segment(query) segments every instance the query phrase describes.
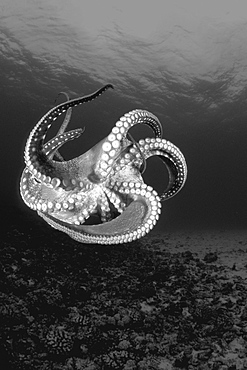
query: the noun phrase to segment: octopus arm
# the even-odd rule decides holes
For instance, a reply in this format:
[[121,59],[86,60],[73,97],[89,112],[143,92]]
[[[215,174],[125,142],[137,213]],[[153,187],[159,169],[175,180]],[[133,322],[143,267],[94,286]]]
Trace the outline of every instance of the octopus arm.
[[145,160],[153,156],[158,156],[163,162],[166,166],[168,171],[169,176],[169,180],[167,188],[160,194],[161,202],[172,197],[178,193],[183,187],[185,183],[187,176],[187,165],[184,157],[182,153],[175,145],[168,141],[164,139],[150,139],[148,138],[144,140],[140,140],[138,144],[140,149],[143,153]]
[[[96,225],[78,225],[68,224],[61,220],[56,219],[50,215],[42,212],[38,212],[41,217],[54,228],[68,234],[72,238],[80,242],[98,244],[111,244],[126,243],[140,238],[147,234],[154,226],[158,220],[161,209],[161,205],[160,200],[156,192],[149,186],[142,184],[141,190],[138,183],[135,193],[138,193],[133,196],[133,200],[123,212],[119,216],[108,222]],[[122,193],[126,191],[125,189],[119,189]],[[146,194],[144,195],[139,194],[139,193]]]
[[67,142],[75,139],[80,137],[80,136],[85,130],[85,128],[82,129],[80,128],[78,129],[72,130],[58,135],[52,139],[44,145],[43,150],[44,154],[49,158],[47,159],[52,159],[54,155],[57,151],[60,148]]

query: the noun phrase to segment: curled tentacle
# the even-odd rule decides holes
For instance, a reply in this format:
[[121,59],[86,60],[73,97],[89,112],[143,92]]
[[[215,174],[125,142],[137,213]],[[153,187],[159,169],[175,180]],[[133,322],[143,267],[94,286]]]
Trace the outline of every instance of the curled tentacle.
[[[168,171],[169,177],[169,182],[167,188],[159,195],[162,201],[172,197],[180,191],[184,185],[187,177],[187,167],[184,156],[181,152],[175,145],[168,141],[164,139],[153,139],[147,138],[144,140],[140,140],[138,144],[140,149],[142,152],[145,159],[147,159],[153,156],[159,156],[166,166]],[[131,155],[134,155],[133,151]]]
[[[72,108],[69,108],[66,113],[65,117],[57,133],[56,137],[57,137],[65,132],[69,123],[71,119],[72,113]],[[64,159],[62,155],[60,154],[58,150],[53,152],[55,153],[53,154],[57,159],[61,161],[64,161]],[[64,92],[60,92],[58,95],[58,96],[62,94],[66,96],[67,101],[69,101],[69,96],[68,94]],[[54,157],[52,156],[48,159],[52,159]],[[58,97],[55,100],[55,104],[56,102],[56,101]]]
[[143,174],[145,172],[146,168],[146,159],[140,148],[139,144],[135,140],[129,132],[127,136],[128,138],[133,144],[139,152],[141,156],[142,162],[142,167],[140,169],[141,174]]
[[133,110],[121,117],[116,123],[111,132],[103,143],[102,146],[102,152],[101,159],[95,168],[95,173],[101,180],[106,179],[109,175],[113,161],[117,158],[123,147],[122,143],[125,142],[128,132],[133,125],[144,124],[150,126],[154,130],[155,134],[159,137],[162,133],[160,129],[160,123],[157,117],[151,113],[147,111],[143,110]]
[[[127,243],[145,236],[154,227],[158,220],[161,212],[161,205],[160,200],[156,192],[149,186],[145,184],[135,183],[130,183],[132,191],[131,194],[132,201],[124,212],[123,212],[116,218],[103,224],[97,225],[67,225],[64,221],[56,219],[50,215],[38,212],[41,217],[53,227],[67,234],[72,238],[80,242],[88,243],[107,244],[112,244]],[[121,184],[118,189],[122,193],[130,194],[130,192],[126,186]]]
[[64,95],[67,101],[71,100],[69,98],[69,97],[68,93],[64,92],[59,92],[54,102],[55,105],[57,101],[59,96],[62,95]]
[[52,159],[54,155],[54,154],[58,154],[57,152],[59,148],[65,144],[67,142],[79,137],[85,130],[85,128],[81,129],[81,128],[73,130],[57,135],[55,137],[45,144],[44,143],[43,151],[45,155],[48,159]]
[[74,106],[79,105],[83,103],[88,102],[94,99],[100,95],[106,90],[114,87],[109,84],[90,95],[85,96],[81,98],[71,100],[52,109],[44,116],[42,118],[31,132],[27,141],[25,152],[25,159],[27,167],[30,172],[37,180],[49,184],[53,187],[57,188],[61,183],[63,176],[59,171],[57,171],[52,161],[47,158],[43,150],[44,144],[43,144],[46,133],[52,122],[61,114]]
[[[71,100],[52,109],[41,119],[32,131],[27,141],[25,152],[26,168],[23,172],[20,184],[20,191],[24,202],[54,228],[64,232],[77,241],[88,243],[110,244],[130,242],[147,234],[154,226],[158,220],[161,210],[161,201],[172,197],[183,187],[187,174],[186,162],[180,150],[174,145],[162,138],[162,127],[157,117],[146,111],[138,109],[127,113],[118,120],[109,135],[85,153],[68,161],[58,162],[52,160],[53,156],[63,144],[80,136],[83,130],[79,129],[65,132],[70,118],[66,122],[55,137],[44,145],[44,140],[48,128],[57,117],[64,112],[69,112],[74,106],[90,101],[112,86],[108,85],[92,94],[82,98]],[[166,190],[159,196],[153,188],[145,184],[141,175],[145,169],[147,159],[155,155],[159,156],[165,164],[169,173],[169,182]],[[130,128],[139,124],[146,124],[154,130],[155,138],[135,141],[129,133]],[[94,222],[96,214],[100,217],[100,223]]]
[[[72,113],[72,109],[70,106],[67,111],[63,122],[58,131],[56,136],[57,136],[64,133],[67,128],[68,125],[71,119]],[[69,95],[65,92],[61,92],[57,95],[65,95],[67,101],[69,101]],[[58,96],[55,100],[55,104],[56,103]]]
[[25,159],[26,165],[29,171],[35,176],[39,173],[41,175],[47,175],[49,172],[49,177],[58,177],[54,168],[51,163],[47,161],[45,155],[42,151],[47,130],[51,125],[62,113],[75,106],[91,101],[102,94],[106,90],[114,87],[109,84],[103,87],[92,94],[63,103],[53,108],[46,113],[36,125],[30,134],[26,144],[25,151]]

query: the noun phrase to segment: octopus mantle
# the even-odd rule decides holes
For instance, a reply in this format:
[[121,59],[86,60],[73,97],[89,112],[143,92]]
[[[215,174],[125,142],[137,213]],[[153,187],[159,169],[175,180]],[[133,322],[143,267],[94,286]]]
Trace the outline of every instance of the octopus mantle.
[[[58,150],[64,143],[79,137],[84,130],[78,129],[64,132],[70,120],[72,107],[91,101],[113,86],[109,84],[90,95],[67,101],[54,107],[45,114],[32,130],[27,140],[24,154],[26,167],[23,172],[20,183],[20,192],[23,200],[27,206],[34,210],[49,224],[53,227],[68,234],[71,238],[84,243],[112,244],[130,242],[145,235],[154,227],[158,220],[161,212],[161,202],[172,197],[180,191],[185,182],[187,174],[186,162],[182,153],[175,145],[162,138],[162,127],[157,117],[145,110],[137,109],[123,115],[115,124],[108,136],[102,140],[85,153],[68,161],[63,160]],[[167,188],[160,195],[150,186],[145,184],[142,175],[147,159],[153,156],[159,156],[164,163],[169,173],[169,180]],[[146,124],[153,130],[155,137],[143,139],[136,143],[128,132],[132,126]],[[48,129],[64,111],[67,115],[56,136],[48,142],[44,143]],[[55,155],[58,160],[54,160]],[[99,217],[100,221],[96,222]]]

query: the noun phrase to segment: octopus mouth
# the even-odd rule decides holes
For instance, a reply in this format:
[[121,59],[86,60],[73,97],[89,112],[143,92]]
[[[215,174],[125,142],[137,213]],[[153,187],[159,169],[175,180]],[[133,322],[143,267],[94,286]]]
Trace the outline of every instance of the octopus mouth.
[[[50,215],[39,212],[39,215],[48,223],[53,227],[68,234],[71,237],[76,240],[82,235],[86,238],[88,237],[97,244],[98,237],[103,238],[111,240],[113,236],[123,239],[125,234],[129,239],[136,239],[146,234],[156,223],[158,218],[155,215],[152,209],[145,198],[139,196],[137,199],[132,201],[121,214],[118,213],[112,220],[102,223],[86,224],[86,223],[79,225],[69,224]],[[119,242],[116,238],[114,242]],[[93,221],[93,216],[90,221]],[[140,225],[144,225],[141,228]]]
[[102,218],[102,216],[100,210],[96,211],[96,212],[91,214],[82,224],[85,225],[100,225],[111,222],[113,220],[120,216],[123,213],[121,212],[120,212],[115,208],[113,204],[110,203],[109,206],[110,209],[108,219],[103,221]]

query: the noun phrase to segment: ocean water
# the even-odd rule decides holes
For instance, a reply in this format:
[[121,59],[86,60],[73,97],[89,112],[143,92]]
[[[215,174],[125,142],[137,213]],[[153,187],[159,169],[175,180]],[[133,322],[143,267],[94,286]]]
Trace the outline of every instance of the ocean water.
[[[0,6],[0,59],[1,163],[1,208],[8,225],[15,223],[17,228],[23,229],[23,215],[28,215],[28,223],[37,222],[37,216],[24,205],[19,194],[19,178],[24,167],[23,152],[28,134],[40,118],[53,106],[59,92],[64,91],[72,98],[92,93],[106,83],[112,83],[115,87],[95,101],[73,109],[70,128],[87,127],[81,138],[65,145],[61,153],[68,159],[83,153],[108,134],[115,123],[124,113],[136,108],[149,110],[159,118],[163,126],[163,137],[178,146],[185,156],[188,167],[188,178],[184,187],[177,196],[163,203],[162,214],[152,234],[178,230],[194,230],[205,229],[228,230],[245,228],[247,217],[247,154],[246,150],[247,130],[247,20],[246,3],[242,1],[197,1],[175,2],[170,1],[134,2],[107,1],[101,2],[73,0],[69,1],[45,0],[41,2],[18,0],[2,0]],[[160,161],[154,158],[148,162],[144,177],[146,182],[160,192],[166,185],[167,173]],[[136,139],[153,135],[147,127],[133,130]],[[56,132],[55,127],[50,135]]]

